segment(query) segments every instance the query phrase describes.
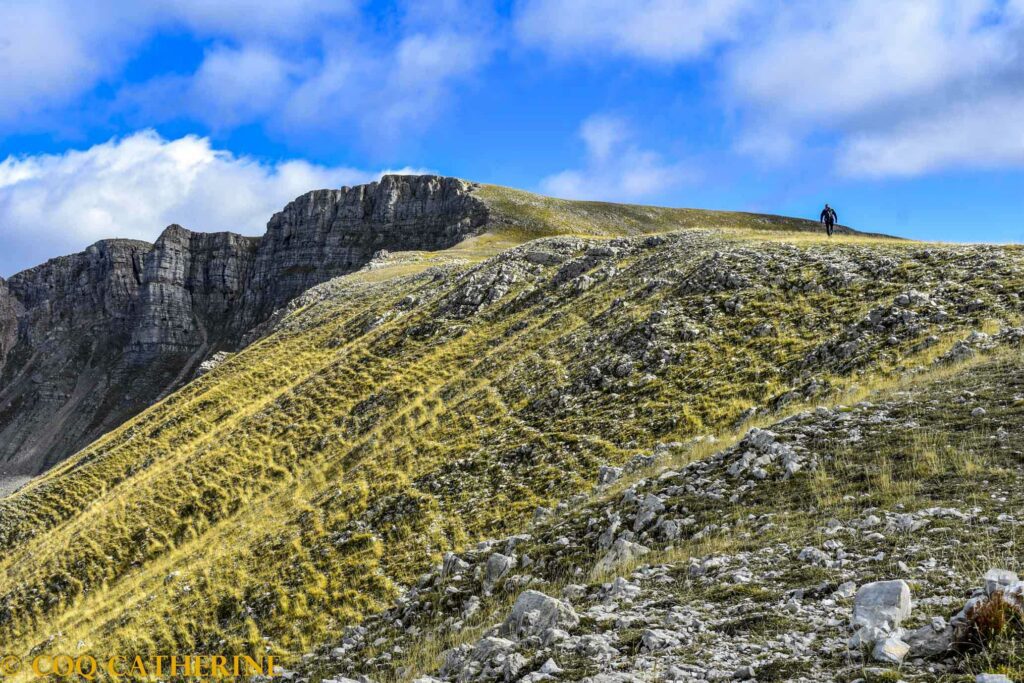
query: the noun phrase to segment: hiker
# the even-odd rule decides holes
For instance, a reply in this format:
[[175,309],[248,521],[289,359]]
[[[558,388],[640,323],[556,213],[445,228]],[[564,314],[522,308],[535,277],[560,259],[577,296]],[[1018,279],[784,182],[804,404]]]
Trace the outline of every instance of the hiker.
[[837,215],[834,209],[832,208],[826,203],[825,206],[820,215],[820,222],[825,224],[828,236],[832,236],[834,227],[837,220]]

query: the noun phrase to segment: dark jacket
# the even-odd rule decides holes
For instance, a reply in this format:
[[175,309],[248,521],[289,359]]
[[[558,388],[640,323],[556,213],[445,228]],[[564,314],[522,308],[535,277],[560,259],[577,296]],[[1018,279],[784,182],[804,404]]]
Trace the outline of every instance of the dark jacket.
[[820,221],[822,222],[829,223],[827,222],[836,223],[837,221],[837,215],[834,209],[830,207],[822,210],[820,217]]

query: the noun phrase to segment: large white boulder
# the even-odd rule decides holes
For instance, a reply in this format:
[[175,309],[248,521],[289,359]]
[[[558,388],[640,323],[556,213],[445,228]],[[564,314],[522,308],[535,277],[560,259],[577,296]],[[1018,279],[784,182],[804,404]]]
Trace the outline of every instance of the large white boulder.
[[579,624],[579,617],[568,603],[534,590],[528,590],[520,594],[515,603],[510,614],[500,628],[499,633],[503,636],[517,639],[532,636],[540,637],[550,629],[570,629]]
[[606,555],[595,564],[594,571],[598,573],[610,571],[622,564],[648,553],[649,549],[643,545],[632,542],[620,537],[614,542]]
[[902,621],[910,615],[912,603],[909,585],[903,580],[873,582],[863,585],[857,592],[855,597],[852,624],[854,628],[885,628],[892,630],[898,627]]
[[[911,606],[910,588],[903,580],[873,582],[862,586],[856,593],[851,624],[855,632],[847,645],[852,649],[875,647],[873,656],[882,661],[894,661],[906,655],[904,648],[910,649],[902,639],[903,632],[899,624],[910,614]],[[894,642],[888,643],[891,638]]]

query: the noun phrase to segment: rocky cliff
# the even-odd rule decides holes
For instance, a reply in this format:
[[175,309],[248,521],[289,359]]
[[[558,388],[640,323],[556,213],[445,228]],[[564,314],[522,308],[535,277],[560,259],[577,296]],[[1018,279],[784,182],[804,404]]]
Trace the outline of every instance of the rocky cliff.
[[461,180],[428,176],[385,176],[381,182],[338,190],[321,190],[308,193],[293,201],[269,220],[267,232],[256,251],[251,282],[245,293],[244,325],[251,325],[311,286],[359,268],[379,250],[434,250],[450,247],[485,224],[488,218],[487,206],[471,194],[469,185]]
[[52,260],[0,282],[0,478],[30,475],[43,471],[149,405],[190,378],[200,363],[217,351],[238,349],[246,332],[310,286],[360,268],[379,250],[427,250],[448,248],[487,223],[487,206],[473,196],[469,182],[433,176],[384,176],[381,181],[350,188],[314,191],[299,197],[270,219],[266,234],[260,239],[229,233],[196,233],[176,225],[169,226],[154,244],[125,240],[102,240],[81,253]]

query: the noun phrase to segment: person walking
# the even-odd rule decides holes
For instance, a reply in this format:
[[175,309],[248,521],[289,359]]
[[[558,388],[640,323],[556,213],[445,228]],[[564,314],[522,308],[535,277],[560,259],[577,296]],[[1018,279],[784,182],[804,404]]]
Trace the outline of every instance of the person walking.
[[832,236],[834,230],[834,226],[837,221],[837,214],[833,208],[826,203],[825,206],[820,215],[820,222],[825,225],[828,236]]

